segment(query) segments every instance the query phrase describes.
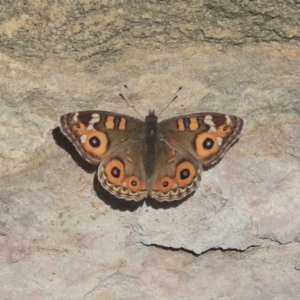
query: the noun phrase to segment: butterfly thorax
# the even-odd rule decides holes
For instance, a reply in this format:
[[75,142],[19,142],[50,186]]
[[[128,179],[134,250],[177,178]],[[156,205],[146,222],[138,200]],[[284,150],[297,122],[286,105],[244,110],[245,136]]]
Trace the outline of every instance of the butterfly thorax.
[[146,128],[145,136],[146,140],[146,144],[150,146],[151,145],[156,143],[158,126],[157,117],[154,112],[155,111],[150,111],[148,116],[147,116],[145,121],[146,125],[145,130]]

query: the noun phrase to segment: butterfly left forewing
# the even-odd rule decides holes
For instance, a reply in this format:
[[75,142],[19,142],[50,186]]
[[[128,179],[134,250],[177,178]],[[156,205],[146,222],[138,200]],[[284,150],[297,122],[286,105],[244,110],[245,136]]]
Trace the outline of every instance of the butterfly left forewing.
[[97,164],[111,152],[114,148],[118,148],[121,144],[132,137],[132,133],[135,132],[138,134],[138,130],[140,129],[143,122],[130,116],[122,115],[104,111],[98,111],[85,111],[69,113],[60,117],[60,128],[62,132],[71,142],[82,157],[90,163]]

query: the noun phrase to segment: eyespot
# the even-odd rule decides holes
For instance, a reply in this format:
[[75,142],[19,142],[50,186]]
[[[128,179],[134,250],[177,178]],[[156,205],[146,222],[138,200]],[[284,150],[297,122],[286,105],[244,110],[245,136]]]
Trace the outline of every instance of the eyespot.
[[162,193],[167,193],[169,191],[173,188],[174,188],[176,184],[174,179],[167,176],[165,176],[155,184],[154,189],[154,190],[164,192]]
[[123,185],[127,187],[133,192],[141,191],[146,189],[145,184],[136,176],[133,175],[126,178],[125,179]]
[[117,167],[113,167],[111,170],[111,175],[115,178],[119,178],[121,173],[121,170]]
[[214,132],[206,132],[204,133],[198,134],[195,140],[195,145],[194,143],[195,150],[198,156],[202,158],[206,158],[218,152],[220,148],[218,144],[217,139],[218,133]]
[[180,187],[184,187],[190,184],[194,178],[196,174],[196,170],[194,166],[191,162],[185,161],[184,161],[177,166],[176,171],[175,179],[177,183]]
[[88,152],[91,157],[90,159],[98,162],[100,157],[104,154],[106,153],[108,145],[108,139],[107,134],[99,130],[92,130],[87,128],[84,123],[80,123],[79,121],[75,121],[72,125],[72,129],[75,134],[80,141],[82,146],[86,152]]
[[124,165],[120,160],[114,159],[113,159],[106,165],[105,169],[105,173],[107,177],[109,182],[113,184],[118,186],[119,184],[120,186],[123,181],[125,176]]
[[86,126],[82,123],[78,122],[80,121],[74,121],[76,122],[72,123],[72,128],[74,131],[75,132],[79,135],[82,135],[87,133]]
[[214,141],[210,138],[206,138],[203,143],[203,148],[206,149],[211,149],[214,145]]
[[84,149],[93,155],[97,157],[101,157],[102,155],[106,153],[108,145],[108,139],[106,133],[105,133],[101,131],[93,131],[91,132],[86,130],[87,136],[87,138],[84,143],[83,145]]
[[180,172],[180,177],[182,180],[186,179],[190,176],[190,172],[189,169],[186,168],[184,169]]
[[89,142],[91,146],[95,148],[99,147],[101,143],[100,142],[99,138],[96,136],[91,136],[93,137],[89,138]]
[[229,125],[222,125],[217,128],[217,132],[219,136],[224,137],[231,133],[233,128]]

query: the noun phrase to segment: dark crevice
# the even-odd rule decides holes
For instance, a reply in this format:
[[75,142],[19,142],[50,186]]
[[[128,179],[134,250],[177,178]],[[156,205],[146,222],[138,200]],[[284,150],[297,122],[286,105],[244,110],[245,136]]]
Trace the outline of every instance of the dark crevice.
[[182,251],[190,254],[196,257],[198,257],[202,255],[212,251],[231,252],[236,252],[241,253],[245,252],[249,249],[252,248],[256,248],[261,246],[259,245],[251,245],[244,249],[231,248],[227,248],[225,249],[221,247],[216,247],[210,248],[200,253],[197,253],[191,250],[186,249],[181,247],[182,248],[176,248],[164,246],[152,243],[150,244],[148,244],[141,242],[141,244],[148,247],[152,247],[159,248],[165,250],[176,252],[178,251]]
[[261,237],[257,236],[262,240],[267,240],[275,243],[279,245],[287,245],[293,243],[293,241],[286,242],[282,242],[277,239],[273,238],[275,239],[273,239],[269,237]]

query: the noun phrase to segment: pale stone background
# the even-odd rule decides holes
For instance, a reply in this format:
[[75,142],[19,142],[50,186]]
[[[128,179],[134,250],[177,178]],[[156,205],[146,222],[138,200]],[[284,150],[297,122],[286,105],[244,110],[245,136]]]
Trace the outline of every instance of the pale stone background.
[[[0,139],[1,200],[0,231],[0,299],[12,300],[27,299],[145,299],[300,299],[300,75],[300,1],[148,1],[32,1],[0,1],[0,100],[1,116]],[[240,115],[247,122],[240,140],[216,167],[204,173],[201,185],[193,197],[178,205],[158,205],[154,203],[135,204],[99,197],[92,169],[81,163],[71,146],[61,147],[57,120],[60,115],[73,110],[100,109],[137,115],[118,95],[121,91],[144,116],[148,109],[162,108],[182,85],[179,97],[161,117],[200,111],[217,111]],[[129,87],[129,91],[123,88],[124,83]]]

